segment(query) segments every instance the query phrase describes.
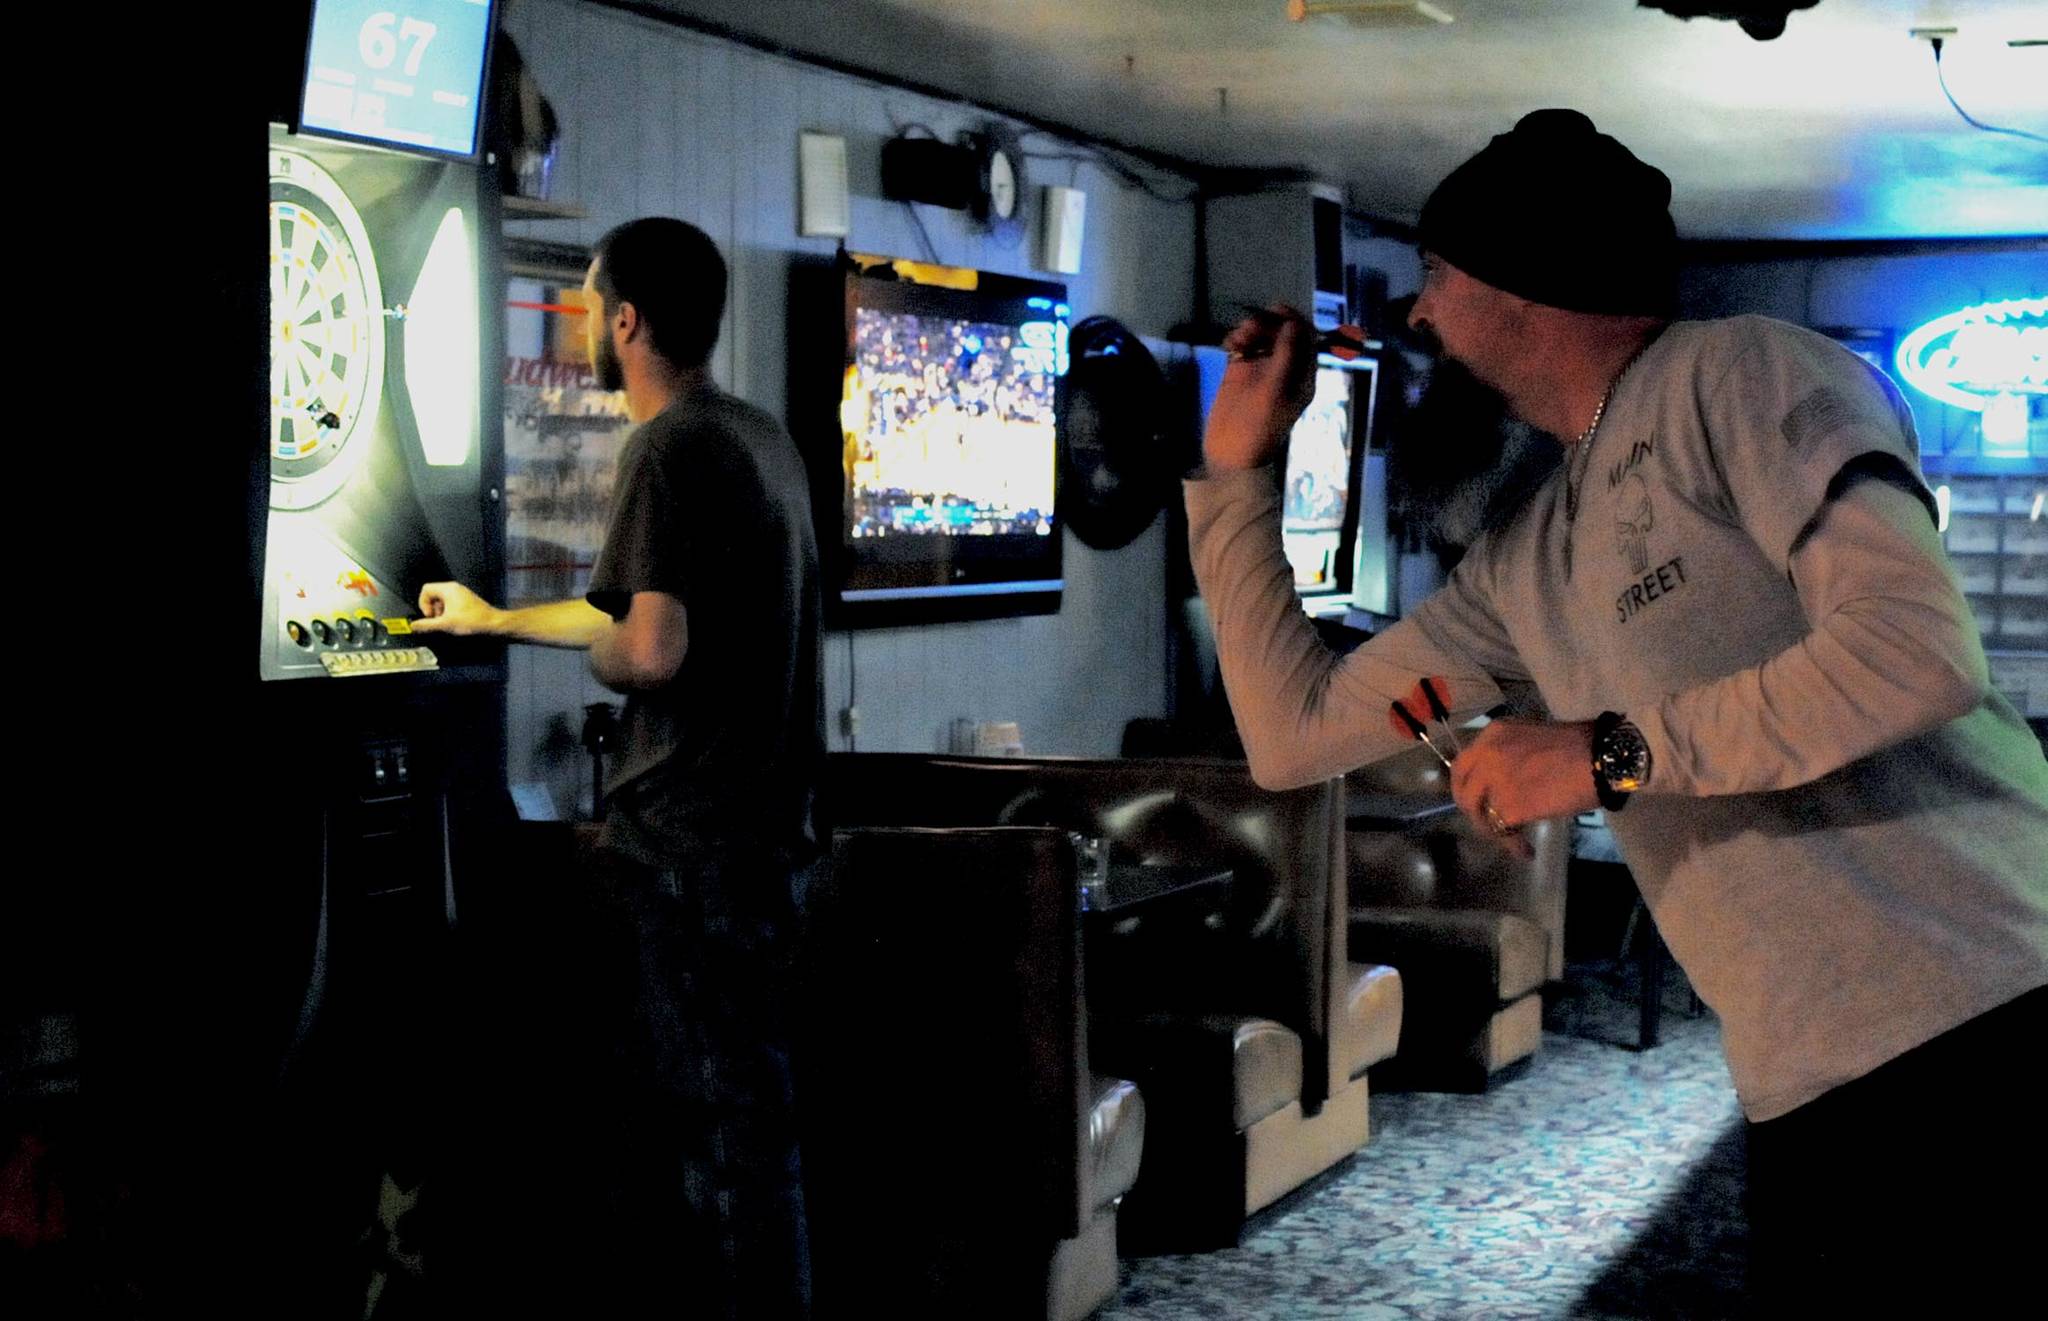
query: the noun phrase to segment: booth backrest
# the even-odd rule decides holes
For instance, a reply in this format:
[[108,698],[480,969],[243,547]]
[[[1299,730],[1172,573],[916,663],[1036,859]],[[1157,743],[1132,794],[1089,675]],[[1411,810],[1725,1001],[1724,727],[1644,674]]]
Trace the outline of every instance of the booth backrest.
[[[805,1024],[798,1043],[798,1079],[804,1107],[804,1159],[820,1298],[886,1297],[1008,1287],[1002,1276],[1045,1266],[1018,1245],[1049,1246],[1079,1233],[1094,1208],[1085,1205],[1091,1104],[1075,893],[1078,859],[1067,833],[1047,828],[841,830],[810,894],[804,966]],[[966,1214],[932,1215],[950,1204]]]
[[[1235,873],[1226,927],[1198,957],[1157,950],[1142,977],[1118,976],[1118,986],[1142,986],[1153,1002],[1094,1006],[1097,1011],[1219,1013],[1265,1016],[1296,1030],[1304,1044],[1303,1104],[1313,1112],[1330,1088],[1329,1033],[1336,1012],[1331,1000],[1344,981],[1345,924],[1342,784],[1335,780],[1281,793],[1260,789],[1241,761],[1181,759],[978,758],[885,753],[831,755],[821,805],[831,825],[1045,825],[1104,839],[1114,863],[1227,865]],[[935,890],[947,881],[930,877],[918,884]]]

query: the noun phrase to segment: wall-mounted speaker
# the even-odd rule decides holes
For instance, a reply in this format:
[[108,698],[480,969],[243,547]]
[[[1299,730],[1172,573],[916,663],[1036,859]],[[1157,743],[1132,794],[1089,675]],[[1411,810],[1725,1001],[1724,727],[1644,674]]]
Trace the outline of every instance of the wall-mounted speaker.
[[1042,191],[1041,269],[1067,274],[1077,274],[1081,269],[1087,195],[1079,189],[1062,186],[1047,186]]
[[808,237],[846,237],[850,230],[846,145],[844,137],[806,132],[800,135],[799,166],[799,234]]

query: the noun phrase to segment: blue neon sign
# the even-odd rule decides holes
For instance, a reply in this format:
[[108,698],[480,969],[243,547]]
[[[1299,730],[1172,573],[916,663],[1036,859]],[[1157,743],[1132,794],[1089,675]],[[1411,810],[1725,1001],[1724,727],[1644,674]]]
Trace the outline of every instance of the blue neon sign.
[[1959,408],[1980,413],[2002,397],[2048,393],[2048,296],[1983,303],[1938,317],[1913,330],[1901,342],[1894,357],[1901,376],[1923,394]]

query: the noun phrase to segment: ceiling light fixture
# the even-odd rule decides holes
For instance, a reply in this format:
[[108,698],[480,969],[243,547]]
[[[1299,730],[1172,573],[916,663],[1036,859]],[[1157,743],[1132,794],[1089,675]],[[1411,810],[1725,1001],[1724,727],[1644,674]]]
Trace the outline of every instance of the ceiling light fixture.
[[1450,12],[1425,0],[1289,0],[1287,11],[1290,20],[1299,23],[1311,17],[1333,17],[1361,26],[1376,28],[1451,24],[1455,18]]

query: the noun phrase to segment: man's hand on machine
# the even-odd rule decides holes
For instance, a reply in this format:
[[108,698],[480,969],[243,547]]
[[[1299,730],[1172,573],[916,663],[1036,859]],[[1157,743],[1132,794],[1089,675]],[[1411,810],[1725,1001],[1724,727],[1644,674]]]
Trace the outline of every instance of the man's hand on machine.
[[441,633],[458,636],[491,635],[499,631],[503,612],[460,583],[441,582],[425,584],[420,591],[417,605],[422,617],[412,622],[412,631],[416,633]]
[[1526,859],[1534,853],[1520,827],[1545,818],[1572,816],[1599,806],[1591,770],[1592,722],[1557,723],[1513,718],[1496,718],[1467,743],[1450,768],[1454,800],[1474,824],[1498,840],[1504,848]]
[[1268,310],[1250,313],[1222,341],[1230,359],[1204,429],[1205,463],[1212,472],[1247,470],[1274,462],[1283,451],[1289,430],[1313,397],[1316,359],[1314,329],[1297,310],[1277,303]]

